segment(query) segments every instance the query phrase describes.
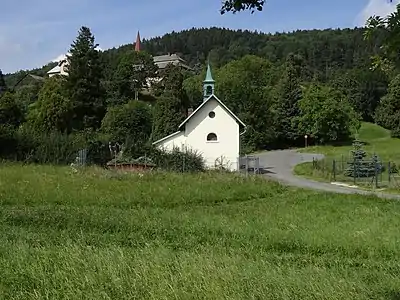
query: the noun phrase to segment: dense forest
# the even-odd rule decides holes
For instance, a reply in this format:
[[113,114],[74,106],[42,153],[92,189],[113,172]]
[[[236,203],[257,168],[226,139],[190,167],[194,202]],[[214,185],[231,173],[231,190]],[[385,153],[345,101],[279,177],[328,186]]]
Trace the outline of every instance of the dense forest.
[[[381,99],[388,101],[398,84],[393,75],[379,68],[373,69],[371,58],[380,53],[386,35],[378,33],[369,39],[365,38],[366,28],[299,31],[273,34],[221,28],[194,28],[142,41],[142,52],[134,52],[132,44],[97,52],[95,39],[88,28],[82,27],[76,40],[72,43],[70,73],[67,78],[46,78],[46,72],[53,67],[54,62],[38,69],[0,76],[0,92],[3,84],[3,95],[0,101],[0,138],[8,142],[8,149],[1,149],[0,154],[4,156],[20,151],[23,159],[33,151],[26,138],[40,134],[44,140],[57,139],[61,145],[64,141],[79,140],[81,145],[90,138],[96,142],[116,141],[126,144],[132,156],[139,156],[150,142],[173,131],[186,115],[188,109],[197,107],[202,101],[201,90],[207,60],[211,64],[216,82],[216,93],[249,127],[243,139],[243,151],[288,147],[303,144],[304,134],[310,135],[312,143],[339,143],[346,142],[362,121],[378,122],[396,133],[396,121],[389,122],[384,118],[387,111],[380,106]],[[149,91],[143,91],[145,78],[153,76],[157,71],[151,56],[177,52],[193,68],[193,72],[184,72],[171,65],[163,75],[165,79]],[[131,67],[139,62],[146,67],[138,73]],[[141,92],[138,101],[133,100],[138,87]]]
[[[209,28],[192,29],[179,32],[174,32],[158,37],[147,40],[143,40],[141,46],[143,50],[154,56],[169,53],[176,53],[186,60],[190,66],[199,68],[204,67],[205,61],[209,58],[213,67],[220,67],[231,61],[249,54],[258,56],[266,59],[273,63],[282,63],[286,58],[288,54],[293,53],[301,55],[305,60],[310,73],[317,76],[320,80],[325,80],[333,75],[336,70],[346,70],[356,68],[363,68],[368,69],[370,64],[370,58],[380,47],[379,39],[367,43],[363,37],[364,29],[360,28],[352,29],[336,29],[295,31],[290,33],[284,33],[268,34],[243,30],[234,30],[213,27]],[[120,57],[131,49],[134,45],[130,44],[107,50],[101,53],[101,60],[106,70],[106,78],[110,77],[117,67]],[[17,83],[19,79],[25,75],[27,71],[22,71],[12,74],[5,75],[5,79],[8,85],[12,86]],[[41,68],[28,71],[34,75],[43,76],[56,64],[52,63]]]

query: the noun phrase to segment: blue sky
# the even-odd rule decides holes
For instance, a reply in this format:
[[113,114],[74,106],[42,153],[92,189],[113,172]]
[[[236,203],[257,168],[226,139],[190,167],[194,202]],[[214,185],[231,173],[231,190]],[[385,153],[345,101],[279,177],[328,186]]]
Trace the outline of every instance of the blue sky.
[[[120,0],[109,1],[101,0],[20,0],[18,1],[4,1],[1,6],[0,31],[0,67],[5,73],[42,66],[62,54],[66,53],[77,34],[78,29],[83,25],[90,27],[95,35],[97,43],[104,49],[133,42],[139,29],[142,37],[146,38],[162,35],[173,30],[177,31],[193,27],[204,27],[215,26],[256,30],[267,32],[288,31],[299,29],[350,27],[363,25],[367,16],[375,14],[380,15],[392,12],[395,4],[389,4],[387,0],[268,0],[263,12],[258,12],[252,15],[248,12],[242,12],[235,15],[230,14],[221,16],[219,12],[221,0],[154,0],[150,1]],[[393,1],[399,4],[400,0]]]

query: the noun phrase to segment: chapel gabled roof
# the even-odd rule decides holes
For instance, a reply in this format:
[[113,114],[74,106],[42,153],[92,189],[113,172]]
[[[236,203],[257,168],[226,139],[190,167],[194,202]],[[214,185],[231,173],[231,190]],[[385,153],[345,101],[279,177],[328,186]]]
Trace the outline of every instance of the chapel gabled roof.
[[193,111],[193,113],[188,116],[179,126],[179,130],[182,130],[183,126],[199,111],[203,108],[206,103],[213,99],[217,101],[236,121],[238,124],[244,126],[242,127],[246,127],[246,126],[230,109],[217,97],[213,94],[212,94],[204,101],[203,102],[197,109]]

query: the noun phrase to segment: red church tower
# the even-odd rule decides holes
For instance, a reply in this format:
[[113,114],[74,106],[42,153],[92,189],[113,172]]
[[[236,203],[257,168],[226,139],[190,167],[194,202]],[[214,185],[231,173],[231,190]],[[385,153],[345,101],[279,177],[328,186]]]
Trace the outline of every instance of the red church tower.
[[135,51],[139,52],[140,50],[140,41],[141,43],[140,38],[140,34],[138,30],[135,46]]

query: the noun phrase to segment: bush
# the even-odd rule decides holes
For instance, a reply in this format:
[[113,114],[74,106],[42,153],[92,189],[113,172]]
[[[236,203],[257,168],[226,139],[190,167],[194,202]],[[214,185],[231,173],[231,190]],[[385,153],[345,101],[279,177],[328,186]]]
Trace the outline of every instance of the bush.
[[150,154],[150,156],[153,163],[155,163],[158,168],[164,170],[176,172],[201,172],[205,170],[205,165],[203,157],[198,153],[194,151],[190,150],[181,151],[177,148],[175,148],[170,152],[158,149],[152,148]]
[[154,164],[158,169],[167,171],[178,172],[201,172],[205,170],[205,165],[203,157],[198,153],[194,151],[190,150],[181,151],[179,148],[175,148],[171,151],[167,151],[156,148],[152,145],[148,145],[142,148],[140,152],[142,154],[138,156],[131,156],[130,153],[140,153],[134,150],[132,152],[126,145],[124,148],[123,154],[119,156],[118,160],[125,161],[140,161]]
[[83,149],[87,149],[87,163],[91,164],[106,165],[104,164],[112,158],[108,148],[108,143],[103,136],[95,132],[82,132],[69,135],[57,132],[45,133],[36,131],[26,126],[22,126],[17,130],[2,126],[0,129],[0,157],[4,159],[20,161],[27,163],[52,164],[59,165],[66,165],[75,161],[79,150]]

